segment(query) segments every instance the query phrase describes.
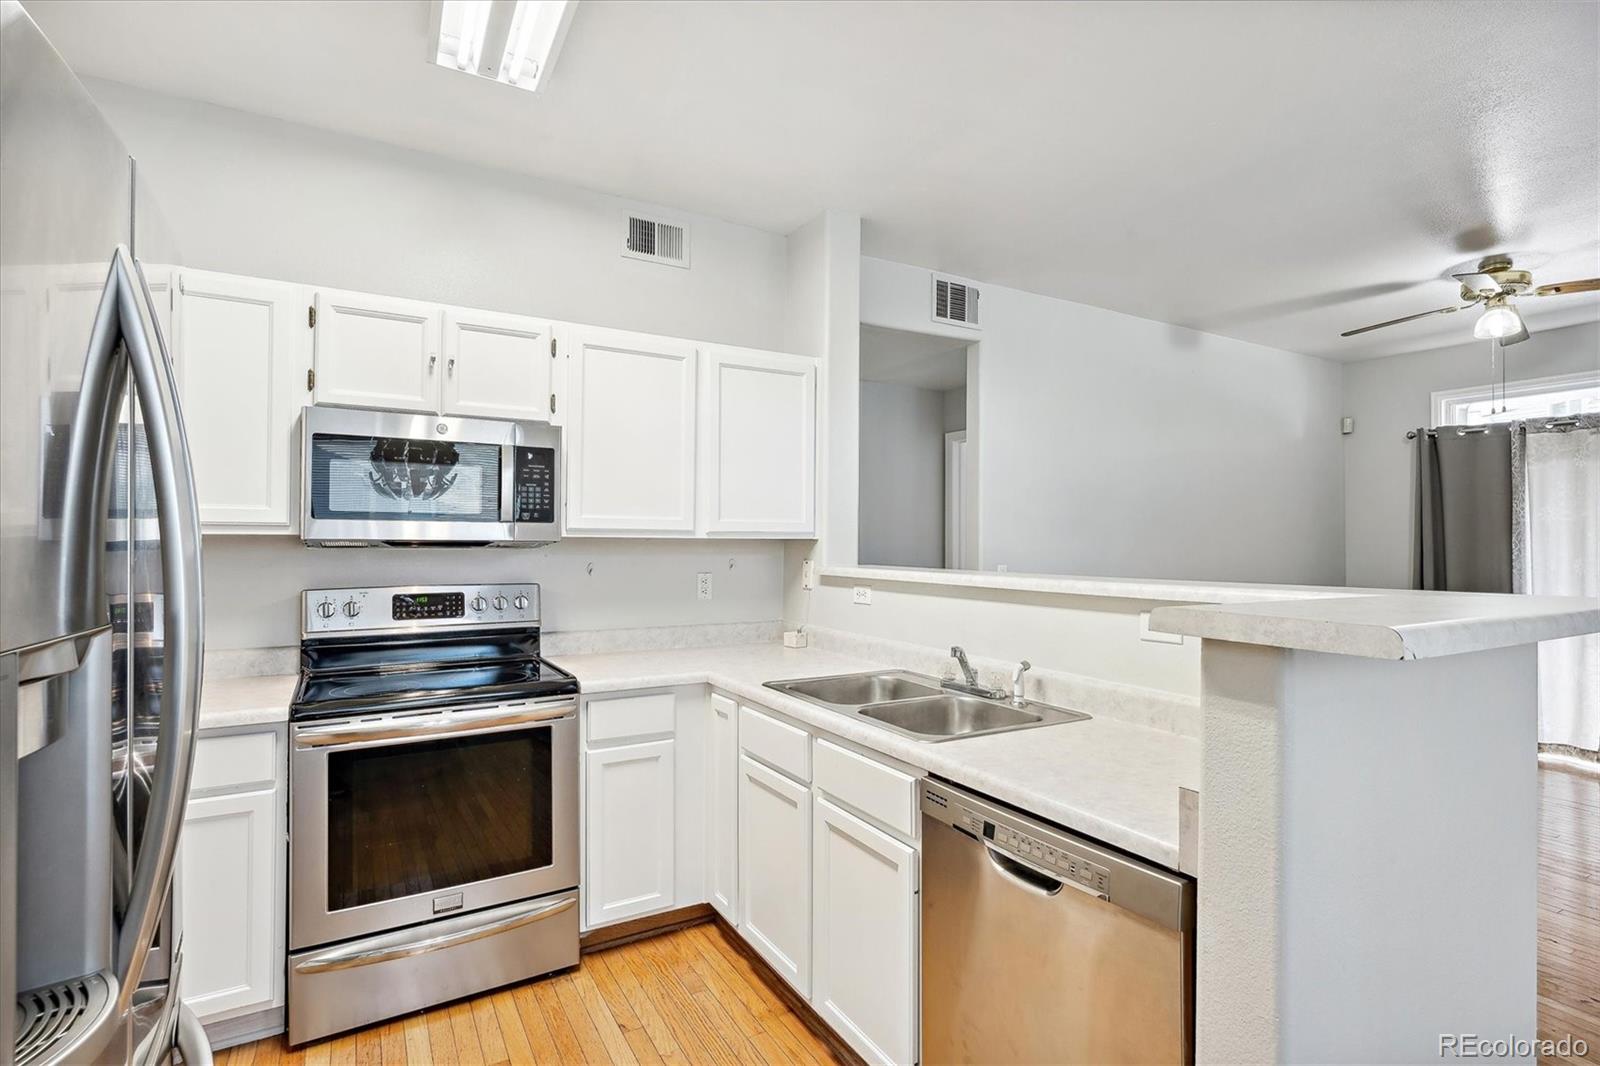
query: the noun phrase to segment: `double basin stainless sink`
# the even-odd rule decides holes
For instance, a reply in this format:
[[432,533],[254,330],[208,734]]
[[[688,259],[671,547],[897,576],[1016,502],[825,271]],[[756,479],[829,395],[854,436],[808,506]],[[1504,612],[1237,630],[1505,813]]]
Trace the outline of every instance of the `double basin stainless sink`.
[[892,670],[783,681],[767,682],[765,686],[825,708],[861,718],[873,724],[922,741],[936,742],[1083,720],[1089,715],[1027,700],[1020,704],[1004,699],[991,699],[946,690],[939,679],[907,671]]

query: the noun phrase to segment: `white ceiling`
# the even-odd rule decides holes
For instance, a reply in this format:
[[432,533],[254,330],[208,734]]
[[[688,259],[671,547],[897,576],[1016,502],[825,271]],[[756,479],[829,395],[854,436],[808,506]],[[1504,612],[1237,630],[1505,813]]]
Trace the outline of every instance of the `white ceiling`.
[[863,325],[860,337],[860,376],[862,380],[892,383],[942,391],[966,386],[967,376],[966,346],[950,338]]
[[[1514,251],[1541,283],[1600,275],[1600,10],[1594,2],[1446,2],[962,3],[582,3],[547,89],[535,96],[428,64],[426,0],[272,3],[201,0],[27,0],[26,6],[79,71],[788,233],[829,206],[861,212],[865,253],[1308,353],[1350,359],[1458,342],[1470,336],[1470,315],[1447,316],[1343,341],[1339,330],[1455,302],[1447,273],[1489,251]],[[1571,295],[1524,306],[1533,329],[1600,317],[1600,298]]]

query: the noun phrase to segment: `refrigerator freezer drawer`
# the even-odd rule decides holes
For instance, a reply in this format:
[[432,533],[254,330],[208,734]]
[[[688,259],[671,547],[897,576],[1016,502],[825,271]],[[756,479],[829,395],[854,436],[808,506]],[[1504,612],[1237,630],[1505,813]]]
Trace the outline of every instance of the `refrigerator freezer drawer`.
[[578,892],[573,890],[290,955],[288,969],[288,1036],[291,1046],[578,964]]

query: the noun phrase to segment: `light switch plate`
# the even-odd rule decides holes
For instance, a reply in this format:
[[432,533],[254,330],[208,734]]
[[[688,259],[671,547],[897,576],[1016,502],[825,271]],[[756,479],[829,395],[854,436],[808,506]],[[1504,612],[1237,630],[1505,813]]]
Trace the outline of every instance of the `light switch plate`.
[[872,590],[870,586],[855,586],[853,589],[853,603],[859,605],[870,605],[872,601]]
[[1151,630],[1150,625],[1150,611],[1140,612],[1139,621],[1139,634],[1142,641],[1148,642],[1180,645],[1184,643],[1184,636],[1180,634],[1174,634]]
[[802,588],[808,590],[815,589],[815,561],[811,559],[807,559],[802,562]]

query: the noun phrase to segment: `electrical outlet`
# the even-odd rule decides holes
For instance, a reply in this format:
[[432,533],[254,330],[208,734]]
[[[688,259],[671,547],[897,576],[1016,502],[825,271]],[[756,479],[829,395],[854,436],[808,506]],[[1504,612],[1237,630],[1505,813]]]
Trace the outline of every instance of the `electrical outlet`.
[[807,559],[802,562],[802,588],[806,590],[810,590],[815,588],[815,561],[811,559]]
[[872,601],[872,589],[868,586],[855,586],[853,589],[853,603],[859,605],[870,605]]
[[701,572],[697,574],[697,599],[704,601],[712,600],[712,575],[708,572]]

